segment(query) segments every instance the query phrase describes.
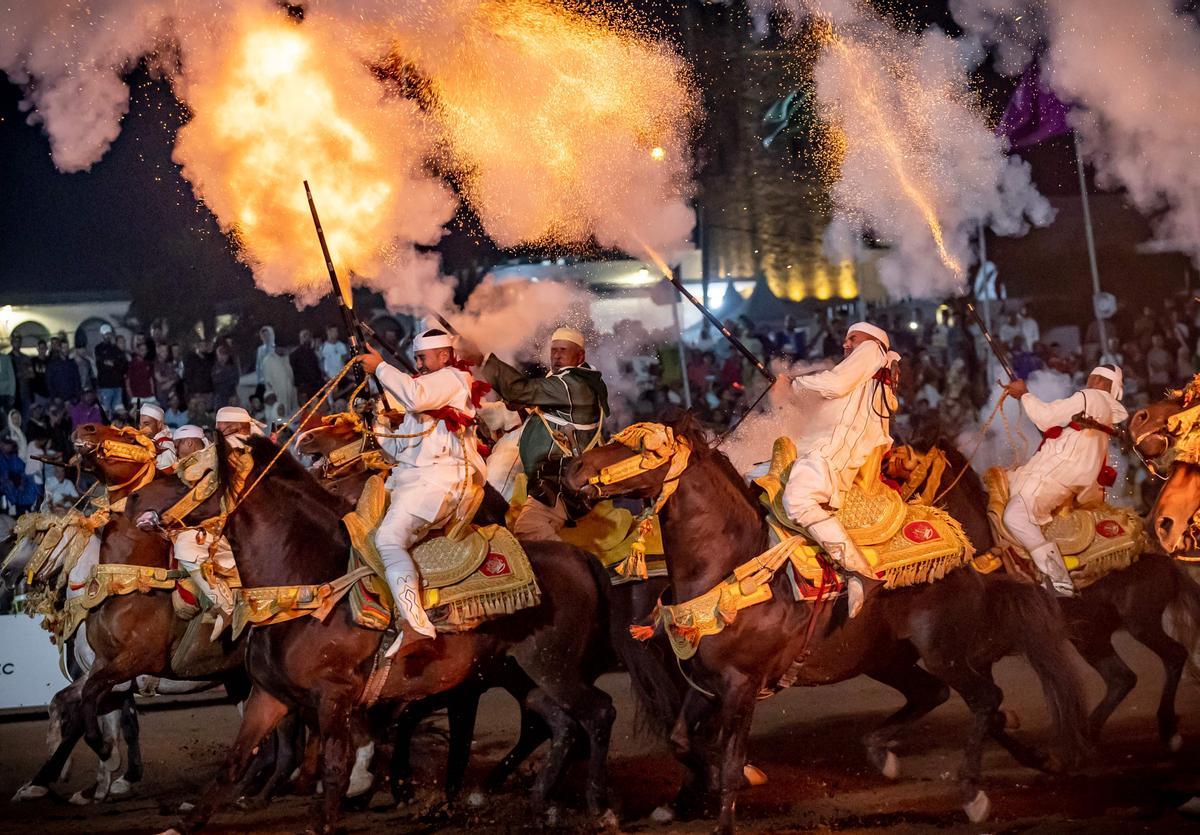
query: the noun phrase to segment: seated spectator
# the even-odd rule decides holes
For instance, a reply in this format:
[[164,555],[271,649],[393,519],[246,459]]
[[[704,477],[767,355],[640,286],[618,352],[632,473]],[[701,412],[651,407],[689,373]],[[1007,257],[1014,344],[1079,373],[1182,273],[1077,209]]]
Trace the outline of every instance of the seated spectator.
[[4,508],[10,515],[17,516],[31,510],[40,500],[40,486],[26,474],[26,462],[19,456],[17,440],[6,434],[0,441],[0,497],[3,501]]
[[104,423],[104,416],[98,401],[97,393],[93,390],[84,391],[81,400],[70,407],[68,412],[73,428],[86,424],[99,424]]
[[177,429],[182,426],[188,423],[188,414],[187,410],[183,409],[181,400],[177,392],[172,391],[168,396],[164,420],[165,425],[173,429]]
[[66,477],[66,470],[61,466],[47,466],[45,474],[44,499],[43,509],[60,513],[65,512],[74,506],[80,498],[78,491],[74,483]]

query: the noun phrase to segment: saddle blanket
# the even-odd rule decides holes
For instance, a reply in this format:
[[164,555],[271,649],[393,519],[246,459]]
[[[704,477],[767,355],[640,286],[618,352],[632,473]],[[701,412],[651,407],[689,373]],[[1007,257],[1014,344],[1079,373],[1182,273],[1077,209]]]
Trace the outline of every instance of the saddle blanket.
[[[883,580],[886,588],[896,588],[936,581],[951,571],[973,561],[974,550],[960,524],[945,511],[923,504],[905,502],[898,492],[880,479],[882,448],[861,469],[836,516]],[[764,491],[761,500],[767,511],[769,525],[780,543],[798,536],[806,547],[795,547],[789,559],[796,573],[796,582],[809,584],[801,596],[810,598],[817,588],[829,588],[830,580],[823,553],[808,537],[804,529],[791,521],[784,510],[782,499],[789,471],[797,456],[795,444],[788,438],[782,437],[775,441],[770,470],[754,482]]]
[[[431,536],[413,548],[413,557],[422,579],[423,604],[437,629],[444,632],[467,631],[486,618],[509,614],[540,603],[540,591],[527,555],[518,541],[506,528],[493,525],[484,527],[472,526],[458,540],[442,535]],[[350,572],[366,565],[371,571],[356,582],[349,592],[356,622],[370,629],[385,630],[392,619],[391,599],[386,583],[383,563],[374,542],[374,532],[386,512],[389,497],[382,477],[373,475],[367,482],[355,510],[343,518],[352,543]]]
[[[1047,539],[1057,544],[1077,588],[1086,588],[1109,573],[1128,567],[1150,548],[1142,519],[1131,509],[1104,504],[1097,507],[1060,509],[1043,529]],[[995,538],[1016,568],[1037,575],[1037,571],[1029,555],[1016,541],[1003,524],[1003,514],[1010,497],[1007,471],[994,466],[985,473],[984,483],[988,493],[988,518]]]

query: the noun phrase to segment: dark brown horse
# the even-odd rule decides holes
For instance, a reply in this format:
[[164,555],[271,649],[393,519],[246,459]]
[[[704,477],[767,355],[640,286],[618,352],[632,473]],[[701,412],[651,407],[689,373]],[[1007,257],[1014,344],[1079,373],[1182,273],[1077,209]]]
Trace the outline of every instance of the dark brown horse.
[[[556,782],[576,731],[585,733],[590,746],[586,799],[589,813],[607,824],[616,821],[607,809],[606,764],[608,740],[614,713],[610,698],[592,685],[589,653],[606,632],[605,581],[588,555],[563,544],[531,543],[526,547],[542,593],[539,605],[484,623],[471,632],[442,634],[397,659],[383,685],[379,701],[399,708],[459,685],[481,668],[510,656],[536,685],[525,701],[552,727],[553,743],[532,790],[532,807],[540,815],[548,792]],[[235,741],[214,782],[180,825],[186,832],[198,829],[227,801],[261,740],[292,710],[318,729],[322,740],[324,801],[319,813],[319,831],[334,831],[349,774],[351,718],[362,699],[382,634],[355,625],[345,600],[322,621],[309,617],[251,629],[246,664],[254,685]],[[309,473],[266,439],[252,439],[249,446],[255,464],[246,482],[252,485],[272,460],[276,462],[265,477],[242,495],[224,530],[234,549],[245,588],[325,583],[345,574],[350,544],[339,521],[347,506],[332,499]],[[222,467],[230,450],[219,440]],[[137,511],[163,510],[138,503]]]
[[[678,711],[660,712],[672,700],[652,697],[648,705],[668,733],[687,772],[675,806],[678,814],[693,813],[708,790],[719,790],[719,831],[732,832],[746,754],[746,742],[758,693],[782,679],[794,660],[803,659],[795,684],[811,686],[837,682],[865,673],[884,680],[913,674],[918,657],[927,669],[925,690],[933,697],[901,709],[878,733],[887,739],[940,702],[938,695],[946,684],[962,695],[975,717],[959,777],[963,807],[974,821],[986,817],[990,803],[979,785],[983,739],[990,733],[1026,764],[1045,767],[1050,762],[1008,736],[1000,709],[1002,694],[990,675],[993,663],[1012,649],[1026,655],[1044,685],[1066,766],[1076,762],[1084,748],[1084,716],[1080,691],[1066,652],[1062,626],[1054,602],[1037,588],[1002,577],[986,579],[972,570],[957,570],[935,583],[872,594],[860,616],[849,621],[844,603],[819,607],[795,603],[782,571],[772,581],[773,598],[739,612],[735,621],[719,633],[703,638],[687,668],[693,682]],[[678,478],[678,488],[660,512],[670,574],[670,600],[688,601],[716,587],[738,566],[767,550],[768,529],[756,500],[735,469],[688,417],[674,427],[693,447],[690,462]],[[568,488],[583,494],[591,476],[631,455],[631,449],[610,443],[583,455],[567,471]],[[661,494],[667,467],[662,467],[605,488],[603,492],[652,500]],[[626,660],[632,667],[662,664],[633,653]],[[653,676],[648,672],[634,680],[644,682]]]
[[[1109,574],[1080,591],[1079,597],[1060,601],[1071,642],[1105,682],[1106,694],[1089,715],[1089,737],[1097,740],[1106,721],[1137,684],[1137,677],[1111,644],[1114,633],[1122,628],[1158,656],[1166,673],[1157,714],[1159,737],[1171,751],[1178,751],[1182,744],[1175,707],[1177,690],[1188,659],[1196,643],[1195,626],[1200,623],[1200,588],[1170,557],[1151,551],[1127,568]],[[940,505],[961,522],[969,537],[981,553],[996,547],[987,515],[988,496],[982,482],[959,451],[947,444],[941,446],[948,463],[942,482],[951,486]],[[1163,615],[1168,611],[1178,616],[1175,621],[1184,627],[1183,644],[1170,636],[1163,628]]]
[[[153,590],[143,593],[110,596],[89,612],[86,624],[87,640],[96,657],[87,677],[62,691],[57,710],[62,719],[58,746],[30,783],[42,787],[55,780],[81,735],[103,763],[119,766],[119,754],[101,729],[100,716],[119,708],[126,694],[114,692],[114,687],[146,675],[170,679],[188,679],[170,666],[172,655],[182,634],[182,624],[175,615],[170,590]],[[84,467],[94,472],[103,484],[114,486],[109,495],[111,503],[128,498],[129,491],[154,477],[153,459],[105,456],[105,442],[128,443],[129,434],[104,426],[86,423],[77,428],[72,437]],[[123,512],[112,512],[108,524],[102,529],[99,564],[125,564],[168,568],[170,545],[158,535],[139,530]],[[236,699],[246,691],[240,646],[227,645],[223,664],[200,680],[222,680]],[[218,510],[214,499],[212,513]]]
[[1138,410],[1130,419],[1129,427],[1135,451],[1154,475],[1164,480],[1150,515],[1150,525],[1164,551],[1170,555],[1200,556],[1200,542],[1193,522],[1200,510],[1200,464],[1175,459],[1175,447],[1178,441],[1168,426],[1169,419],[1195,403],[1185,403],[1183,392],[1178,392],[1165,399]]

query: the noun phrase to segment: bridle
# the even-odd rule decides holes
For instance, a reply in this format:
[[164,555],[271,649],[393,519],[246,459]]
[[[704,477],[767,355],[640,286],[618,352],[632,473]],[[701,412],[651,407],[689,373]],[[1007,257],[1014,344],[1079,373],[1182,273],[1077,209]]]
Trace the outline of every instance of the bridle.
[[653,513],[659,512],[678,487],[680,477],[689,463],[693,445],[684,437],[676,435],[669,427],[652,423],[638,423],[630,426],[613,437],[612,441],[637,451],[633,454],[603,468],[589,479],[581,491],[586,497],[597,501],[612,497],[613,493],[605,493],[605,487],[627,481],[664,467],[668,468],[658,494],[653,503]]
[[107,489],[110,496],[126,491],[134,492],[152,481],[157,473],[156,463],[158,452],[154,442],[137,431],[125,427],[119,432],[125,440],[109,439],[101,441],[88,441],[74,440],[73,445],[77,453],[84,458],[90,458],[96,461],[132,462],[140,465],[131,477],[120,483],[107,485]]

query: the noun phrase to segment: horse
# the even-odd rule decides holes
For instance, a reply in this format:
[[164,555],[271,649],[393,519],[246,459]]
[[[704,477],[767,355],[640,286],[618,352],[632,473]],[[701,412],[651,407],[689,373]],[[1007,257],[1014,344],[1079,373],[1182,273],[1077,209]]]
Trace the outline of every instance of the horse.
[[1195,404],[1182,391],[1171,393],[1168,397],[1136,411],[1130,418],[1129,428],[1134,450],[1153,475],[1164,481],[1150,514],[1150,526],[1164,551],[1169,554],[1194,556],[1200,545],[1200,540],[1194,531],[1193,520],[1200,511],[1200,464],[1192,460],[1179,460],[1175,455],[1177,440],[1168,424],[1170,419]]
[[[615,816],[607,806],[606,759],[614,711],[610,697],[593,685],[590,653],[606,630],[606,578],[588,555],[562,543],[534,542],[525,545],[541,591],[539,604],[484,623],[468,632],[439,634],[435,639],[416,642],[397,656],[379,690],[379,703],[394,705],[397,712],[417,700],[445,692],[492,662],[512,657],[535,685],[525,702],[552,728],[552,745],[531,791],[531,807],[539,817],[563,766],[575,732],[581,729],[590,744],[585,796],[588,813],[604,826],[615,826]],[[318,831],[333,832],[349,774],[351,720],[363,698],[383,634],[356,625],[347,601],[341,600],[322,619],[303,617],[250,629],[246,659],[252,686],[238,734],[214,780],[177,828],[187,833],[199,829],[226,803],[261,740],[293,710],[319,732],[323,752],[322,775],[324,797],[318,812]],[[250,438],[243,453],[252,461],[243,489],[230,493],[229,448],[222,438],[217,441],[221,483],[229,511],[224,530],[234,549],[244,589],[329,583],[345,575],[351,546],[340,519],[347,506],[332,499],[309,472],[267,438]],[[131,503],[130,512],[162,511],[138,499]]]
[[[127,683],[149,676],[166,680],[157,684],[158,692],[192,692],[219,680],[235,699],[243,689],[241,649],[228,644],[221,669],[200,679],[201,687],[175,684],[181,677],[170,667],[171,654],[181,635],[168,590],[153,590],[143,593],[110,596],[90,612],[73,646],[91,650],[82,658],[86,675],[54,696],[51,707],[51,740],[58,740],[50,756],[31,781],[18,791],[18,797],[29,798],[45,795],[45,790],[60,774],[81,735],[100,759],[95,798],[104,799],[120,766],[120,753],[114,744],[115,728],[128,698]],[[114,444],[137,447],[130,430],[120,431],[98,424],[83,424],[73,432],[73,442],[85,466],[95,471],[109,488],[110,505],[128,499],[134,489],[154,478],[154,458],[142,455],[115,457],[102,454]],[[160,536],[139,530],[124,513],[113,511],[101,532],[99,564],[126,564],[167,568],[171,548]],[[131,737],[129,780],[140,775],[141,763],[134,732]],[[126,722],[136,721],[136,716],[126,717]]]
[[[1065,767],[1073,766],[1086,750],[1081,690],[1065,650],[1064,631],[1055,603],[1039,589],[1005,577],[991,577],[960,568],[934,583],[872,593],[859,616],[848,620],[845,604],[816,606],[796,604],[783,571],[771,578],[771,598],[741,611],[722,631],[703,638],[689,664],[690,686],[680,704],[646,689],[662,662],[644,653],[630,653],[626,665],[643,668],[633,678],[638,696],[669,737],[686,771],[675,805],[675,814],[694,814],[708,787],[719,790],[718,832],[732,832],[746,756],[747,738],[758,694],[793,671],[795,684],[809,686],[838,682],[866,672],[884,680],[916,676],[918,657],[928,671],[918,683],[906,682],[905,688],[930,695],[899,710],[876,732],[878,740],[892,740],[902,728],[943,701],[946,684],[962,695],[974,717],[959,777],[964,812],[976,823],[990,814],[990,802],[979,784],[983,738],[990,734],[1026,765],[1049,769],[1054,760],[1030,750],[1008,735],[1000,708],[1002,694],[991,676],[991,665],[1014,648],[1031,662],[1045,690]],[[676,487],[659,511],[667,558],[670,600],[689,601],[717,587],[739,566],[768,550],[768,527],[752,491],[695,420],[687,415],[673,425],[674,435],[691,446],[691,457],[680,472],[663,465],[598,489],[590,480],[604,469],[639,454],[617,442],[600,446],[575,459],[566,469],[565,487],[588,500],[621,495],[656,501],[662,495],[669,468]],[[656,680],[664,689],[670,686],[660,673]]]
[[[1191,651],[1196,645],[1196,628],[1200,621],[1200,587],[1169,557],[1159,552],[1147,552],[1129,567],[1111,573],[1083,589],[1077,597],[1059,600],[1071,641],[1081,655],[1103,679],[1107,692],[1088,717],[1088,738],[1098,741],[1105,722],[1135,687],[1138,678],[1113,647],[1112,635],[1121,628],[1158,656],[1166,674],[1157,712],[1159,739],[1172,752],[1178,752],[1182,746],[1175,709],[1176,693]],[[973,544],[983,553],[997,548],[987,516],[988,495],[982,481],[964,456],[950,444],[933,442],[932,448],[940,449],[948,463],[941,480],[949,486],[938,505],[960,521]],[[1184,644],[1167,634],[1163,627],[1163,615],[1168,612],[1178,615],[1174,621],[1181,626]]]

